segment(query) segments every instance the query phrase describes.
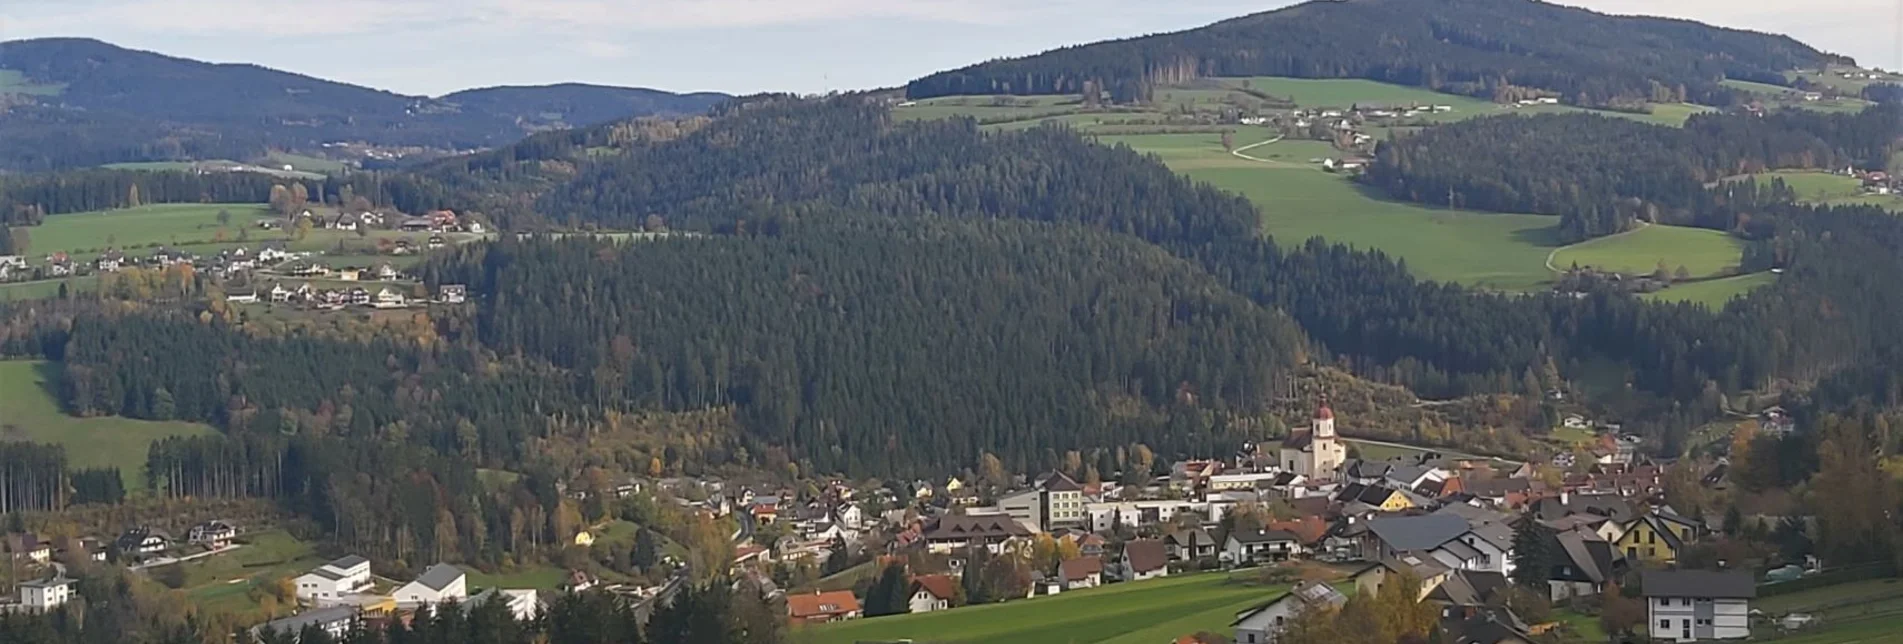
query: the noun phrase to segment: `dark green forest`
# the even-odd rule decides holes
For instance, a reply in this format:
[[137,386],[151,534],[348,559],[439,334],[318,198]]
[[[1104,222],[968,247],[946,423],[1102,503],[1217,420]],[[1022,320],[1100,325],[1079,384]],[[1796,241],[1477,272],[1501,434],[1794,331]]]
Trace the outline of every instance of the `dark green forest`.
[[1719,84],[1727,78],[1787,85],[1782,72],[1840,59],[1786,37],[1714,27],[1684,20],[1606,15],[1582,9],[1525,0],[1323,0],[1221,22],[1199,29],[1064,48],[1033,56],[987,62],[918,79],[906,86],[910,98],[981,94],[1078,94],[1087,88],[1106,90],[1119,102],[1146,101],[1156,87],[1202,77],[1285,76],[1308,78],[1362,78],[1490,99],[1511,99],[1541,90],[1576,105],[1641,109],[1645,102],[1684,102],[1726,106],[1735,100],[1733,91]]

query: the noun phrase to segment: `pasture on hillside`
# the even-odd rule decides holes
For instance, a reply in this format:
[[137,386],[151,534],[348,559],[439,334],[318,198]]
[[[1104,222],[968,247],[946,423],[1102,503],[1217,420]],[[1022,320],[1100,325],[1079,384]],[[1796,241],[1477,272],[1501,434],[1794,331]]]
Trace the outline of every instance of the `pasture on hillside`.
[[1084,644],[1155,644],[1200,631],[1228,632],[1236,613],[1281,595],[1287,587],[1231,583],[1226,573],[1206,573],[1119,584],[1043,597],[919,614],[864,619],[794,629],[789,640],[801,644],[852,644],[857,642],[909,640],[922,644],[1046,644],[1053,642]]
[[61,285],[66,285],[70,293],[90,292],[98,289],[98,276],[83,276],[78,277],[20,282],[0,283],[0,301],[14,301],[51,298],[57,296]]
[[0,432],[0,440],[25,441],[55,444],[65,446],[69,464],[74,468],[119,467],[127,489],[131,493],[144,489],[143,472],[148,446],[155,440],[176,436],[212,435],[216,432],[206,424],[177,421],[156,422],[108,416],[82,418],[65,414],[56,396],[58,366],[44,361],[0,360]]
[[1722,309],[1726,303],[1755,289],[1775,283],[1777,275],[1769,272],[1759,272],[1750,274],[1679,284],[1667,289],[1640,295],[1644,299],[1657,302],[1689,302],[1701,304],[1715,311]]
[[41,84],[28,81],[20,71],[8,69],[0,69],[0,95],[11,94],[16,94],[40,96],[53,96],[63,93],[65,86],[61,84]]
[[[100,253],[109,248],[126,249],[162,246],[176,247],[222,241],[235,243],[243,229],[255,242],[283,238],[284,232],[257,230],[255,221],[272,216],[267,208],[259,204],[154,204],[136,208],[53,215],[46,217],[41,225],[24,228],[29,240],[28,249],[34,256],[64,251],[80,258]],[[221,210],[230,214],[229,224],[220,224],[217,215]]]
[[1862,183],[1855,177],[1819,171],[1784,170],[1729,177],[1724,181],[1736,181],[1753,180],[1765,186],[1775,180],[1781,181],[1794,191],[1800,201],[1823,202],[1842,197],[1852,197],[1862,194]]
[[[185,584],[181,589],[193,604],[203,611],[261,618],[263,606],[253,595],[263,596],[264,592],[252,593],[253,586],[263,588],[278,579],[300,575],[324,563],[325,559],[317,555],[312,545],[300,540],[281,530],[269,530],[245,535],[237,541],[243,546],[232,551],[179,564]],[[280,606],[277,614],[289,613],[294,607]]]
[[1562,248],[1553,253],[1552,265],[1562,271],[1574,265],[1627,274],[1651,274],[1662,264],[1668,273],[1674,273],[1681,266],[1686,268],[1691,277],[1714,277],[1736,268],[1742,257],[1743,243],[1736,238],[1721,231],[1675,226],[1651,225],[1614,235],[1592,239]]

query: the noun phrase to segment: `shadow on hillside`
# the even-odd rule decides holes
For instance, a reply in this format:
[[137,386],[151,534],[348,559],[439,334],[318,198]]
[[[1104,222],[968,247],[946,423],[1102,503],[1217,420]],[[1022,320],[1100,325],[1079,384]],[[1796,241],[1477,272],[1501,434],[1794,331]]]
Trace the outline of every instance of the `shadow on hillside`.
[[62,411],[69,415],[77,415],[67,407],[67,400],[63,394],[63,372],[60,363],[49,360],[36,363],[33,368],[38,381],[38,385],[49,399],[55,402]]

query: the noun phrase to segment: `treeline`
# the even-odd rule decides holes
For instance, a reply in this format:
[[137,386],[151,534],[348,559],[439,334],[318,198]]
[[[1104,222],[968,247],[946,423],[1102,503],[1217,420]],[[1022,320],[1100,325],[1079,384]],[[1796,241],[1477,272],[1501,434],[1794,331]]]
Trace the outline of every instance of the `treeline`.
[[1562,238],[1573,241],[1620,232],[1640,221],[1694,225],[1725,229],[1704,217],[1713,207],[1706,185],[1726,177],[1783,168],[1829,169],[1886,167],[1893,140],[1903,133],[1903,107],[1883,106],[1852,115],[1786,110],[1761,117],[1730,114],[1695,115],[1680,129],[1622,119],[1579,114],[1484,118],[1439,127],[1381,144],[1365,178],[1398,198],[1451,207],[1561,215]]
[[[591,399],[645,409],[686,410],[734,405],[759,446],[782,446],[821,471],[893,476],[975,462],[987,451],[1026,469],[1053,461],[1063,451],[1144,441],[1171,451],[1208,451],[1246,436],[1212,425],[1211,414],[1259,412],[1304,357],[1308,342],[1292,321],[1229,292],[1196,268],[1136,239],[1069,226],[1002,221],[898,220],[810,212],[772,234],[701,237],[617,245],[583,240],[520,243],[512,240],[472,249],[423,270],[431,281],[468,283],[483,301],[475,330],[492,351],[544,359],[576,375]],[[1163,432],[1177,407],[1195,431]]]
[[1221,22],[1199,29],[1064,48],[1034,56],[989,62],[927,76],[907,85],[911,99],[967,94],[1069,94],[1107,90],[1116,101],[1147,101],[1156,87],[1201,77],[1286,76],[1309,78],[1363,78],[1503,101],[1546,91],[1578,105],[1633,107],[1649,102],[1732,103],[1734,93],[1717,82],[1726,78],[1784,83],[1784,70],[1817,67],[1835,58],[1789,38],[1661,18],[1612,16],[1557,5],[1521,0],[1372,0],[1352,2],[1316,2]]

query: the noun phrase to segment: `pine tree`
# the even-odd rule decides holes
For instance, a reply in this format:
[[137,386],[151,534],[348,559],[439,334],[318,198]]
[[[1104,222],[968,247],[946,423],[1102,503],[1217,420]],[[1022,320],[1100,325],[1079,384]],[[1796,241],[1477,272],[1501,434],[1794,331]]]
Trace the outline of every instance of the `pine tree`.
[[906,564],[896,560],[886,564],[879,577],[867,592],[867,596],[864,605],[866,617],[909,613],[909,605],[907,594],[909,583]]
[[1540,523],[1535,515],[1530,511],[1521,517],[1515,526],[1513,541],[1513,559],[1515,567],[1512,580],[1518,585],[1531,589],[1541,590],[1547,588],[1549,575],[1556,558],[1553,546],[1557,545],[1557,537],[1553,530]]

